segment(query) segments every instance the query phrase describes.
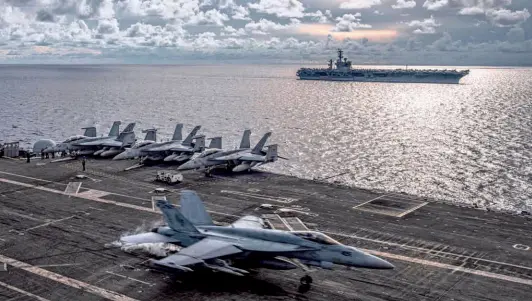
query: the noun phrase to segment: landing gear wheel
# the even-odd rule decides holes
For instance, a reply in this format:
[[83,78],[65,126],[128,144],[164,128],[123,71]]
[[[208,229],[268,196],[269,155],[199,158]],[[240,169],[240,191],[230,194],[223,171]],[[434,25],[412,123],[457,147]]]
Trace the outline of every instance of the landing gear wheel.
[[313,281],[312,277],[308,276],[310,275],[306,275],[304,276],[300,279],[301,286],[302,285],[310,285]]

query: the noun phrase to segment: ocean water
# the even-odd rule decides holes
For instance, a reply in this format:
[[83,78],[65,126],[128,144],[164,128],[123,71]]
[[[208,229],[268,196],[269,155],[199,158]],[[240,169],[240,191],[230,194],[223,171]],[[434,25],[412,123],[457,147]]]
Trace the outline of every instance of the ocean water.
[[160,138],[168,140],[177,121],[184,123],[186,132],[196,125],[202,125],[202,132],[209,136],[223,136],[224,147],[233,148],[238,145],[243,129],[252,129],[252,143],[256,142],[265,131],[273,131],[271,142],[280,144],[280,154],[290,159],[264,166],[265,170],[307,178],[324,178],[351,186],[395,192],[401,192],[448,201],[516,211],[532,210],[532,68],[473,68],[460,85],[325,82],[296,80],[297,65],[154,66],[0,66],[0,141],[21,140],[23,144],[30,145],[42,138],[58,140],[81,132],[80,127],[96,125],[99,134],[107,132],[113,120],[137,121],[137,136],[142,136],[140,129],[156,127]]

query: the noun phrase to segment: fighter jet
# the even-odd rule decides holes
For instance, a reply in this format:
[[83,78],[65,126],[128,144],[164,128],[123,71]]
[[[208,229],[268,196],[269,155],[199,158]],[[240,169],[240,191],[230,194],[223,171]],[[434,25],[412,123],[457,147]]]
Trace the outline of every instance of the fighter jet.
[[[175,244],[183,248],[179,252],[158,260],[153,259],[149,262],[156,268],[173,271],[189,272],[200,269],[209,269],[239,276],[248,275],[248,268],[264,268],[278,270],[301,268],[307,272],[313,267],[332,269],[337,265],[360,268],[379,269],[394,269],[393,265],[382,259],[350,246],[344,245],[322,233],[314,231],[295,231],[289,232],[269,229],[265,229],[263,219],[253,216],[246,216],[227,226],[215,226],[198,195],[193,191],[181,190],[180,210],[166,200],[157,201],[157,207],[162,211],[166,226],[157,227],[146,233],[127,236],[120,239],[123,244],[163,243]],[[301,284],[310,285],[312,278],[308,275],[301,278]]]
[[96,137],[96,128],[94,127],[86,127],[81,129],[85,130],[83,135],[78,135],[72,136],[64,140],[63,142],[46,147],[43,151],[45,153],[56,153],[65,151],[65,152],[69,150],[69,146],[77,141],[83,140],[88,138],[92,138]]
[[131,123],[125,128],[123,132],[119,134],[119,128],[120,122],[118,121],[113,124],[110,133],[109,131],[109,136],[90,138],[79,140],[74,142],[70,145],[69,150],[74,151],[79,155],[91,155],[111,145],[116,146],[120,146],[124,143],[124,139],[128,139],[125,142],[130,143],[134,142],[134,134],[133,130],[136,123]]
[[177,124],[171,141],[164,142],[150,143],[146,142],[137,144],[130,148],[128,148],[123,152],[115,156],[112,160],[120,160],[137,158],[138,157],[143,159],[141,160],[149,160],[154,161],[163,160],[166,156],[164,150],[160,151],[151,151],[151,149],[163,147],[167,145],[176,144],[191,146],[194,139],[197,139],[193,146],[199,151],[203,147],[204,149],[204,141],[200,140],[205,138],[202,136],[196,137],[196,133],[200,130],[200,126],[196,126],[186,138],[181,143],[182,137],[182,124]]
[[[195,169],[204,170],[208,175],[214,168],[224,166],[230,169],[234,172],[249,171],[253,167],[276,161],[278,157],[277,150],[278,145],[268,145],[266,151],[262,151],[267,140],[271,136],[271,132],[266,133],[253,149],[249,149],[249,142],[243,139],[250,133],[246,131],[241,144],[241,148],[234,150],[205,152],[178,167],[180,171]],[[246,141],[248,145],[245,145]]]
[[[106,141],[102,143],[103,148],[100,150],[94,153],[94,155],[98,155],[102,157],[108,157],[115,156],[125,151],[127,148],[132,146],[136,141],[134,133],[131,135],[129,135],[127,139],[120,139],[120,137],[115,140],[110,141]],[[144,140],[140,143],[147,143],[145,142],[156,143],[156,129],[149,129],[141,131],[146,134]]]
[[162,157],[165,162],[175,161],[178,162],[183,162],[191,158],[194,153],[200,151],[200,152],[204,150],[195,146],[192,139],[194,139],[197,132],[200,130],[201,126],[196,126],[185,140],[181,140],[181,137],[177,137],[177,139],[173,139],[171,142],[158,145],[159,146],[150,147],[145,151],[149,153],[149,157]]

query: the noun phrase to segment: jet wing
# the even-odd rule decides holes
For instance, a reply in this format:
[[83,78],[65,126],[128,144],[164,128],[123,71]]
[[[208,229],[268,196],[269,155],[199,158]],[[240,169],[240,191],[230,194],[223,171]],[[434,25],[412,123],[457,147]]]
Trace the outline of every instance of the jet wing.
[[103,146],[110,147],[122,147],[123,143],[122,141],[112,140],[110,141],[104,141],[100,144]]
[[102,143],[105,143],[109,141],[113,141],[114,139],[110,138],[112,139],[106,138],[101,139],[92,141],[84,142],[77,143],[76,145],[81,146],[99,146],[104,144]]
[[157,146],[147,149],[148,152],[156,152],[169,151],[173,149],[174,148],[182,147],[182,146],[181,142],[170,142],[172,143],[167,143],[163,145]]
[[238,228],[245,228],[260,229],[264,229],[265,227],[264,221],[260,218],[255,216],[244,216],[230,225],[229,227]]
[[184,270],[191,270],[185,266],[196,265],[194,264],[204,263],[205,260],[213,259],[230,255],[241,253],[243,251],[230,243],[219,240],[209,239],[211,238],[206,238],[186,248],[182,249],[177,253],[169,256],[160,260],[153,260],[152,263],[159,266]]
[[230,155],[213,158],[212,160],[225,161],[236,161],[234,160],[243,161],[249,161],[247,162],[254,161],[258,161],[263,162],[264,160],[264,156],[247,153],[235,153],[237,154],[232,154]]

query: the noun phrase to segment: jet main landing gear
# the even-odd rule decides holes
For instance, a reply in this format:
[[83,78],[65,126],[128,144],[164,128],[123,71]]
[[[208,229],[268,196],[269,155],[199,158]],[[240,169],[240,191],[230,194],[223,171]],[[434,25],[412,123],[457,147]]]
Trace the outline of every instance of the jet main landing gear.
[[311,276],[307,275],[306,275],[301,278],[300,279],[300,284],[303,285],[308,285],[312,284],[313,280]]
[[298,288],[298,292],[301,293],[305,293],[309,291],[311,287],[311,284],[313,281],[312,277],[308,276],[310,275],[304,275],[300,280],[300,284]]

